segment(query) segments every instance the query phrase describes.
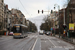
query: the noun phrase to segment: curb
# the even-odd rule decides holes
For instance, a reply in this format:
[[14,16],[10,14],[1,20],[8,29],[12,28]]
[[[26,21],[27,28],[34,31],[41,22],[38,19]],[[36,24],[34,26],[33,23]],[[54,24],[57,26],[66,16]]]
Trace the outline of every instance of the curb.
[[75,43],[68,41],[65,39],[54,36],[57,38],[64,41],[69,43],[73,45],[75,45]]

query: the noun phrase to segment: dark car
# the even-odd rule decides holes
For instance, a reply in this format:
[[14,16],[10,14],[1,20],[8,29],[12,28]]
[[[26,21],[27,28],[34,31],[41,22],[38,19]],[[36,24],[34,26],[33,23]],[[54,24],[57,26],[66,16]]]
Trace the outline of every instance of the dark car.
[[46,34],[46,31],[44,31],[44,34]]
[[48,31],[44,34],[49,35],[52,33],[49,31]]

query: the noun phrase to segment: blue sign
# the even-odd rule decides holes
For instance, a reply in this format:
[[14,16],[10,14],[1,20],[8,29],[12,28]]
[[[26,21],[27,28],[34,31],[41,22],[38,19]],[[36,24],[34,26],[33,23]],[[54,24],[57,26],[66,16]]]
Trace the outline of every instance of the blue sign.
[[53,28],[50,29],[53,30]]

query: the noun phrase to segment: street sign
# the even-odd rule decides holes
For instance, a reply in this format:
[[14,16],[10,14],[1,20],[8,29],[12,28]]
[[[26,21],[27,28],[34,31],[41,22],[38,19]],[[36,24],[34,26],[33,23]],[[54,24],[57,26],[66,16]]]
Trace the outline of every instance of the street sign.
[[66,32],[66,30],[64,30],[63,34],[67,33]]
[[52,29],[55,30],[55,28]]
[[74,30],[74,23],[69,23],[69,30]]
[[51,28],[51,32],[53,29],[54,28]]

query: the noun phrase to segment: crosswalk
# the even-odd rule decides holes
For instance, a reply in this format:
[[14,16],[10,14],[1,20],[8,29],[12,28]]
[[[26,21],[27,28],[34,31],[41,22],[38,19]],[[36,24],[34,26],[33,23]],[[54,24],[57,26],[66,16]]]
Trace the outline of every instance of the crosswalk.
[[51,46],[51,48],[59,48],[70,49],[74,49],[74,46]]

